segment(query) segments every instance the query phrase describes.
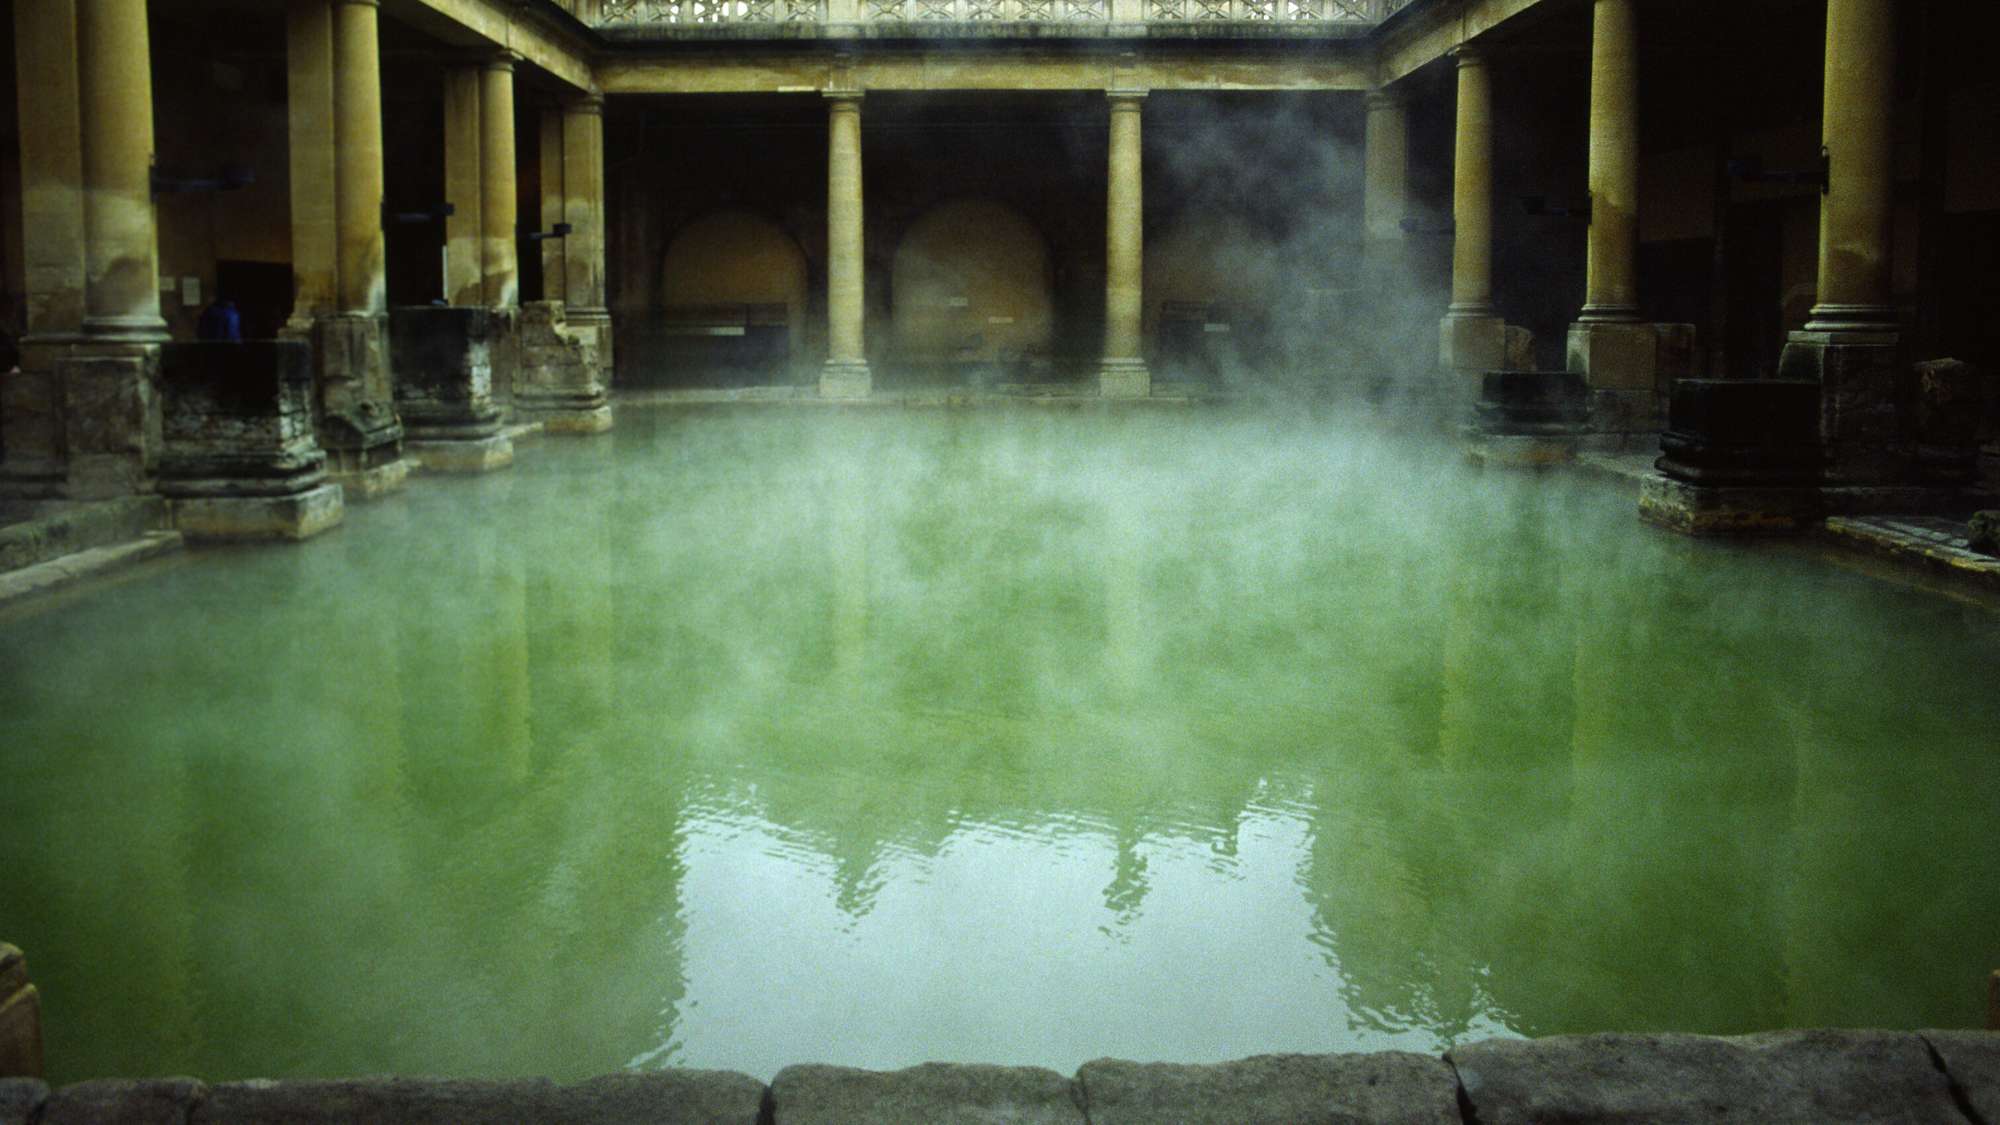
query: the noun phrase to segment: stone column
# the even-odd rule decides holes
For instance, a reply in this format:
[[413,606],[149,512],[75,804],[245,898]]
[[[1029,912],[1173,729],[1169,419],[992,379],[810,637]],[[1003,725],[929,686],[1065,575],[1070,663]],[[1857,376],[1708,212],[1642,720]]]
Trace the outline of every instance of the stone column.
[[[384,169],[379,33],[379,0],[332,0],[333,137],[336,251],[335,313],[323,319],[318,334],[321,436],[334,477],[346,487],[348,499],[367,499],[399,486],[407,478],[408,464],[401,457],[402,429],[394,410],[386,334],[386,272],[383,228]],[[318,137],[302,137],[306,146],[318,146]]]
[[1494,312],[1492,301],[1492,151],[1491,80],[1486,58],[1474,47],[1457,49],[1457,108],[1454,159],[1454,243],[1451,304],[1442,326],[1441,359],[1443,368],[1475,377],[1501,367],[1505,357],[1505,324]]
[[609,387],[613,367],[612,325],[606,298],[603,144],[603,97],[591,94],[568,102],[564,108],[563,132],[564,220],[574,228],[563,244],[567,313],[571,329],[594,331],[600,371],[599,387]]
[[1141,113],[1145,91],[1119,89],[1108,91],[1109,108],[1105,340],[1100,376],[1100,394],[1105,397],[1147,397],[1151,392],[1150,374],[1142,354],[1143,280],[1143,183]]
[[481,187],[481,66],[461,63],[446,70],[444,91],[445,199],[454,206],[454,213],[447,218],[444,272],[444,300],[454,307],[477,307],[484,304],[483,277]]
[[1621,431],[1656,430],[1658,414],[1656,387],[1658,339],[1652,325],[1639,323],[1637,282],[1639,159],[1639,92],[1636,0],[1594,0],[1589,133],[1590,224],[1587,247],[1586,303],[1568,338],[1568,368],[1584,376],[1596,399],[1595,428]]
[[865,311],[863,174],[860,112],[862,93],[850,90],[826,91],[829,108],[828,206],[828,356],[820,379],[820,395],[831,398],[861,398],[871,393],[872,381],[866,358],[864,334]]
[[[609,429],[612,423],[598,351],[599,325],[594,322],[571,324],[570,301],[589,301],[595,272],[601,304],[601,257],[570,247],[573,241],[581,245],[597,228],[585,205],[567,238],[547,238],[540,243],[544,275],[543,300],[522,302],[518,325],[515,408],[518,417],[541,421],[549,434],[595,434]],[[587,198],[602,176],[598,163],[571,152],[568,136],[573,124],[579,133],[592,132],[600,123],[598,117],[551,107],[542,112],[540,123],[540,225],[546,232],[569,220],[571,192]],[[572,183],[567,170],[572,156],[577,156],[577,179]],[[570,266],[573,260],[578,267],[572,284]]]
[[1407,107],[1402,95],[1378,90],[1367,95],[1364,165],[1364,197],[1363,286],[1373,291],[1401,282],[1406,272],[1404,233],[1401,225],[1407,215]]
[[337,213],[333,23],[333,9],[323,0],[298,0],[287,9],[288,118],[292,255],[296,290],[294,312],[284,334],[309,339],[315,322],[334,313],[338,299],[339,241]]
[[514,69],[519,57],[509,51],[488,59],[480,75],[481,105],[480,109],[482,304],[494,314],[495,335],[491,359],[493,396],[506,414],[512,413],[519,360],[516,330],[520,297],[518,284],[519,230],[514,94]]
[[1894,0],[1828,0],[1822,134],[1831,172],[1821,207],[1818,298],[1805,329],[1792,334],[1780,363],[1780,377],[1821,383],[1821,432],[1832,477],[1845,483],[1889,483],[1900,479],[1910,470],[1910,451],[1902,446],[1898,325],[1891,302],[1892,222],[1894,175],[1893,117],[1896,61]]
[[75,0],[44,0],[13,5],[18,104],[35,108],[20,115],[19,130],[23,208],[22,245],[26,294],[26,334],[21,342],[20,374],[0,381],[0,485],[9,495],[60,496],[65,478],[61,381],[57,368],[80,334],[84,312],[84,217]]
[[[552,234],[557,225],[565,221],[565,193],[564,114],[557,106],[545,106],[539,113],[538,163],[539,171],[539,230]],[[567,302],[565,239],[548,238],[539,243],[543,282],[542,300]]]
[[156,210],[152,201],[153,115],[146,0],[77,0],[77,18],[85,230],[85,332],[96,339],[157,342],[167,335],[159,304]]

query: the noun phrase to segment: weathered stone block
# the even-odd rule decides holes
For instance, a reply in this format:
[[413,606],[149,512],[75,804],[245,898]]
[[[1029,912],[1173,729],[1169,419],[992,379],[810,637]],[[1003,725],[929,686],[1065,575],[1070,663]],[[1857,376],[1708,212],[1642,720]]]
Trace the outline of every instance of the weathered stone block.
[[412,440],[406,444],[409,453],[416,458],[426,472],[471,473],[492,471],[508,467],[514,463],[514,443],[507,434],[495,434],[486,438],[455,440]]
[[112,1079],[83,1082],[52,1091],[45,1105],[41,1125],[184,1125],[203,1099],[207,1088],[197,1080],[184,1078],[148,1080],[128,1080]]
[[664,1070],[607,1075],[562,1088],[555,1093],[553,1120],[598,1125],[758,1125],[767,1093],[764,1083],[735,1072],[699,1070]]
[[488,309],[456,307],[408,307],[392,310],[390,321],[396,381],[396,401],[411,442],[476,441],[498,434],[502,415],[492,396],[493,354],[504,320]]
[[1099,1060],[1084,1065],[1077,1077],[1092,1125],[1169,1122],[1185,1125],[1312,1125],[1359,1122],[1405,1125],[1456,1125],[1460,1120],[1456,1098],[1457,1081],[1450,1068],[1436,1057],[1399,1052],[1372,1054],[1262,1056],[1208,1067]]
[[248,1081],[215,1085],[194,1109],[189,1125],[304,1125],[352,1123],[359,1125],[490,1125],[559,1120],[553,1113],[555,1085],[547,1079],[485,1081],[419,1078],[365,1078],[317,1081]]
[[1598,322],[1582,321],[1570,326],[1567,349],[1569,370],[1584,376],[1593,389],[1653,393],[1656,388],[1659,346],[1659,336],[1652,324],[1636,322]]
[[[1152,394],[1150,371],[1144,361],[1107,361],[1101,366],[1099,374],[1099,394],[1101,398],[1116,399],[1147,398]],[[827,383],[830,372],[822,377],[822,397],[844,397],[828,394]]]
[[1694,324],[1656,323],[1652,326],[1658,343],[1655,364],[1655,392],[1663,402],[1670,396],[1673,385],[1680,380],[1697,377],[1704,368],[1698,329]]
[[49,1094],[48,1086],[39,1079],[23,1078],[0,1078],[0,1125],[27,1125],[36,1120],[43,1109]]
[[99,350],[73,350],[58,360],[57,377],[62,386],[66,473],[65,494],[74,499],[92,499],[129,495],[148,490],[161,439],[157,386],[159,353],[156,346],[130,346]]
[[567,325],[565,308],[561,302],[526,302],[521,309],[518,334],[520,358],[514,407],[518,417],[542,422],[550,433],[587,434],[609,430],[612,418],[596,350],[597,331],[590,329],[572,332]]
[[1573,435],[1588,417],[1588,390],[1581,375],[1569,372],[1506,371],[1489,371],[1482,376],[1480,399],[1475,411],[1476,426],[1482,433],[1518,435]]
[[890,1073],[821,1065],[791,1066],[779,1072],[771,1086],[775,1125],[813,1125],[864,1121],[881,1125],[943,1125],[1004,1122],[1025,1125],[1082,1125],[1085,1118],[1070,1080],[1042,1068],[930,1063]]
[[1738,1122],[1777,1125],[1819,1123],[1944,1122],[1961,1120],[1944,1075],[1933,1064],[1924,1041],[1912,1032],[1796,1031],[1732,1038],[1668,1035],[1589,1035],[1526,1041],[1491,1040],[1453,1049],[1448,1055],[1480,1125],[1561,1121]]
[[1728,485],[1812,484],[1821,478],[1822,460],[1818,434],[1820,387],[1810,382],[1763,380],[1681,380],[1674,388],[1666,431],[1662,433],[1658,469],[1670,477],[1699,484]]
[[1780,358],[1779,380],[1814,382],[1821,388],[1820,434],[1832,475],[1852,483],[1878,483],[1902,479],[1907,473],[1912,454],[1903,432],[1897,338],[1893,333],[1800,331],[1792,333]]
[[1824,517],[1822,492],[1810,486],[1707,485],[1681,480],[1657,472],[1641,479],[1639,513],[1644,522],[1683,534],[1697,536],[1744,536],[1793,534],[1810,528]]
[[1505,325],[1505,345],[1504,366],[1507,370],[1519,372],[1531,372],[1537,369],[1534,333],[1525,327]]
[[1448,315],[1440,325],[1440,365],[1443,370],[1477,374],[1506,367],[1506,324],[1497,316],[1468,316]]
[[1925,1031],[1920,1033],[1933,1053],[1956,1092],[1978,1115],[1978,1120],[1988,1123],[2000,1122],[2000,1031]]
[[0,372],[0,453],[4,453],[4,461],[0,461],[0,480],[13,495],[58,496],[64,483],[62,389],[57,370],[59,358],[68,351],[67,345],[23,343],[19,370]]
[[170,501],[174,528],[194,541],[302,540],[327,531],[343,522],[345,506],[342,484],[324,483],[294,494],[273,496],[197,496],[174,499]]
[[1988,380],[1982,371],[1959,360],[1943,359],[1917,364],[1914,369],[1914,431],[1919,478],[1931,483],[1966,484],[1978,477],[1979,445],[1987,408]]
[[393,462],[401,456],[402,427],[394,408],[385,320],[378,316],[338,316],[321,319],[315,327],[316,359],[319,372],[321,443],[337,473],[353,473]]

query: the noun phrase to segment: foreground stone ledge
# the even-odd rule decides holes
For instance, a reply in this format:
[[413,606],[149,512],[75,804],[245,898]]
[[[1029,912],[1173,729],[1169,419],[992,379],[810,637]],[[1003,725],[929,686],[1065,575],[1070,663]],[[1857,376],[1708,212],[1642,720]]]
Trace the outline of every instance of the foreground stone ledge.
[[1100,1059],[1083,1065],[1078,1076],[1090,1125],[1172,1122],[1188,1125],[1332,1125],[1355,1122],[1419,1125],[1457,1125],[1461,1120],[1456,1099],[1457,1082],[1449,1066],[1434,1057],[1402,1052],[1369,1054],[1273,1055],[1214,1065],[1145,1064]]
[[184,1125],[207,1089],[202,1083],[189,1077],[151,1080],[93,1080],[53,1090],[44,1107],[40,1125]]
[[49,1090],[45,1083],[37,1079],[19,1078],[0,1078],[0,1125],[26,1125],[35,1120],[47,1101]]
[[1897,1122],[1951,1123],[1964,1121],[1943,1071],[1933,1062],[1925,1040],[1915,1033],[1823,1030],[1776,1032],[1737,1038],[1605,1034],[1524,1041],[1490,1040],[1454,1049],[1445,1056],[1455,1069],[1471,1112],[1481,1125],[1560,1121],[1591,1122],[1754,1122],[1760,1125]]
[[771,1087],[775,1125],[807,1125],[866,1122],[882,1125],[946,1125],[1005,1122],[1026,1125],[1082,1125],[1086,1120],[1071,1080],[1043,1068],[929,1063],[903,1070],[887,1072],[821,1065],[791,1066],[778,1073]]
[[1926,1030],[1920,1033],[1954,1088],[1954,1096],[1963,1098],[1962,1107],[1969,1106],[1979,1121],[1989,1125],[2000,1122],[2000,1032]]

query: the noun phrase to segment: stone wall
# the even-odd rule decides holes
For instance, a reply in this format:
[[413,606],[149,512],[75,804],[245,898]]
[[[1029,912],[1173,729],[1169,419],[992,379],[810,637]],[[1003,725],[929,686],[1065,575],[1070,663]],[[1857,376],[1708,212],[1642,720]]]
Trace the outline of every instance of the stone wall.
[[0,1078],[0,1125],[70,1125],[74,1123],[455,1123],[520,1122],[790,1125],[825,1122],[1189,1123],[1453,1123],[1741,1121],[1762,1123],[1897,1122],[1985,1125],[2000,1123],[2000,1034],[1985,1032],[1786,1031],[1734,1038],[1675,1035],[1601,1035],[1472,1043],[1437,1057],[1408,1053],[1265,1056],[1206,1066],[1097,1060],[1068,1077],[1042,1068],[932,1063],[890,1073],[812,1064],[788,1067],[768,1085],[737,1073],[689,1070],[614,1074],[563,1087],[544,1079],[483,1081],[405,1078],[205,1084],[189,1079],[92,1081],[52,1090],[36,1080]]

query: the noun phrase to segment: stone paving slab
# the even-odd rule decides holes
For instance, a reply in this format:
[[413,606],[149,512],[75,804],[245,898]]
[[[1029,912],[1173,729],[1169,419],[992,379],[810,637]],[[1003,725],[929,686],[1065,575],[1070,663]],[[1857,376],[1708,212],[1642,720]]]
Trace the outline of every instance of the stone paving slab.
[[1967,525],[1961,521],[1925,516],[1859,516],[1829,518],[1824,526],[1827,534],[1835,540],[1898,560],[1917,563],[1935,571],[1947,573],[1994,588],[2000,588],[2000,559],[1969,550]]
[[27,1125],[41,1110],[49,1095],[48,1087],[41,1080],[24,1078],[0,1078],[0,1125]]
[[779,1072],[771,1086],[775,1125],[844,1125],[855,1122],[894,1125],[1083,1125],[1086,1121],[1070,1079],[1043,1068],[930,1063],[898,1071],[886,1072],[820,1065],[795,1065]]
[[1271,1055],[1212,1065],[1143,1064],[1109,1059],[1086,1063],[1077,1075],[1090,1125],[1118,1125],[1165,1122],[1181,1125],[1431,1125],[1458,1125],[1457,1082],[1450,1068],[1436,1057],[1403,1052],[1369,1054]]
[[1920,1032],[1944,1069],[1964,1107],[1969,1107],[1983,1125],[2000,1125],[2000,1031],[1927,1031]]
[[765,1085],[745,1075],[720,1071],[679,1070],[607,1075],[564,1087],[547,1080],[469,1080],[406,1078],[236,1082],[214,1085],[193,1112],[189,1125],[509,1125],[538,1122],[597,1125],[757,1125],[764,1101]]
[[599,1077],[559,1090],[556,1121],[598,1125],[759,1125],[768,1090],[763,1082],[741,1073],[703,1070],[670,1070],[615,1074]]
[[1453,1049],[1448,1054],[1478,1125],[1542,1122],[1735,1122],[1779,1125],[1960,1123],[1965,1120],[1922,1038],[1912,1032],[1783,1031],[1731,1039],[1680,1035],[1590,1035],[1531,1040],[1490,1040]]
[[175,551],[183,547],[183,537],[177,532],[150,532],[135,540],[80,551],[18,570],[0,574],[0,605],[50,591],[88,577],[101,574]]
[[97,1079],[53,1090],[44,1108],[41,1125],[186,1125],[190,1114],[207,1090],[202,1082],[186,1078],[146,1080]]

